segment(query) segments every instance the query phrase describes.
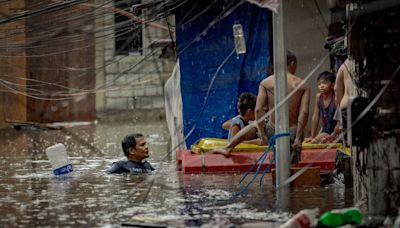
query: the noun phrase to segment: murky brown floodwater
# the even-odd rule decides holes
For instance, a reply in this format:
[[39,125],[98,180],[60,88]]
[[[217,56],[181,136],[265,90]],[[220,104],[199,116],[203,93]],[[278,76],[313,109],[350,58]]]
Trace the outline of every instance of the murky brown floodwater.
[[[242,175],[225,174],[203,175],[183,175],[176,171],[173,156],[167,156],[164,162],[159,160],[165,156],[167,151],[169,136],[166,124],[157,117],[147,118],[143,123],[141,118],[131,117],[132,113],[127,113],[122,121],[123,115],[102,115],[97,125],[71,127],[66,130],[40,130],[30,129],[20,130],[8,129],[0,130],[1,157],[0,162],[0,227],[65,226],[83,227],[104,226],[119,226],[124,223],[142,222],[159,223],[173,227],[192,226],[201,226],[210,227],[261,221],[284,221],[289,215],[288,211],[294,213],[301,209],[318,207],[323,211],[352,205],[352,190],[339,186],[332,186],[321,188],[304,188],[291,190],[289,203],[286,208],[280,208],[277,203],[274,189],[271,185],[271,178],[268,174],[264,181],[264,185],[260,188],[257,180],[241,198],[232,199],[232,194],[240,188],[238,184]],[[158,171],[151,175],[134,176],[130,175],[105,175],[104,172],[113,161],[124,157],[120,147],[120,141],[125,134],[133,132],[141,132],[146,135],[152,152],[149,160]],[[58,178],[54,177],[44,149],[57,143],[64,143],[75,170],[70,177]]]

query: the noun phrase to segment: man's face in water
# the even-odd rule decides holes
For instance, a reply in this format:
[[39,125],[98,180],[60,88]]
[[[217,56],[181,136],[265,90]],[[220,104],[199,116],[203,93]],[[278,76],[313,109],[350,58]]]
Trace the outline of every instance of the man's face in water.
[[141,161],[142,160],[149,157],[149,150],[147,144],[147,143],[144,137],[140,137],[135,139],[136,140],[136,144],[135,148],[130,148],[130,152],[136,159]]

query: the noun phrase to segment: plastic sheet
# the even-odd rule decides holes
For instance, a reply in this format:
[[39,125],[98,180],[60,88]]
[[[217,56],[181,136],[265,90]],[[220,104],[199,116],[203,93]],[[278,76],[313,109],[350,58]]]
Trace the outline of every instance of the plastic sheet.
[[[266,77],[269,60],[269,52],[270,12],[248,2],[243,3],[227,16],[226,12],[230,10],[235,3],[230,1],[221,0],[216,2],[207,1],[196,6],[189,4],[179,8],[175,13],[177,28],[177,45],[181,74],[181,86],[183,109],[184,134],[189,136],[186,140],[186,144],[190,145],[200,138],[207,137],[226,138],[228,132],[220,128],[223,122],[237,115],[236,105],[238,96],[242,92],[251,92],[257,94],[259,82]],[[246,43],[246,53],[239,55],[233,54],[220,69],[221,64],[235,48],[232,26],[238,22],[242,25]],[[209,96],[206,95],[211,82],[212,84]],[[196,18],[188,23],[187,18]],[[206,7],[211,8],[200,14]],[[216,75],[215,81],[212,79]]]

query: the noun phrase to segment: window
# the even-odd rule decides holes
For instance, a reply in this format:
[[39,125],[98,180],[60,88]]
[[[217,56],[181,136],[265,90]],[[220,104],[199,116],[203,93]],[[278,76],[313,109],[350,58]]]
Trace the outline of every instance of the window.
[[[142,24],[138,19],[142,18],[141,0],[115,0],[115,8],[118,8],[115,12],[115,42],[116,54],[121,55],[143,55],[142,30]],[[130,15],[134,15],[133,19]]]

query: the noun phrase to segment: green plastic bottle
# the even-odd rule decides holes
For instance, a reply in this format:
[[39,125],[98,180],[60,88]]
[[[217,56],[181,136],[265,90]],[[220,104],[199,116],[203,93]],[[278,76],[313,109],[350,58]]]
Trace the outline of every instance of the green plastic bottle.
[[319,219],[318,224],[330,227],[336,227],[348,224],[355,224],[360,225],[363,221],[363,216],[361,212],[358,208],[354,207],[350,207],[352,208],[349,208],[334,210],[324,213]]

